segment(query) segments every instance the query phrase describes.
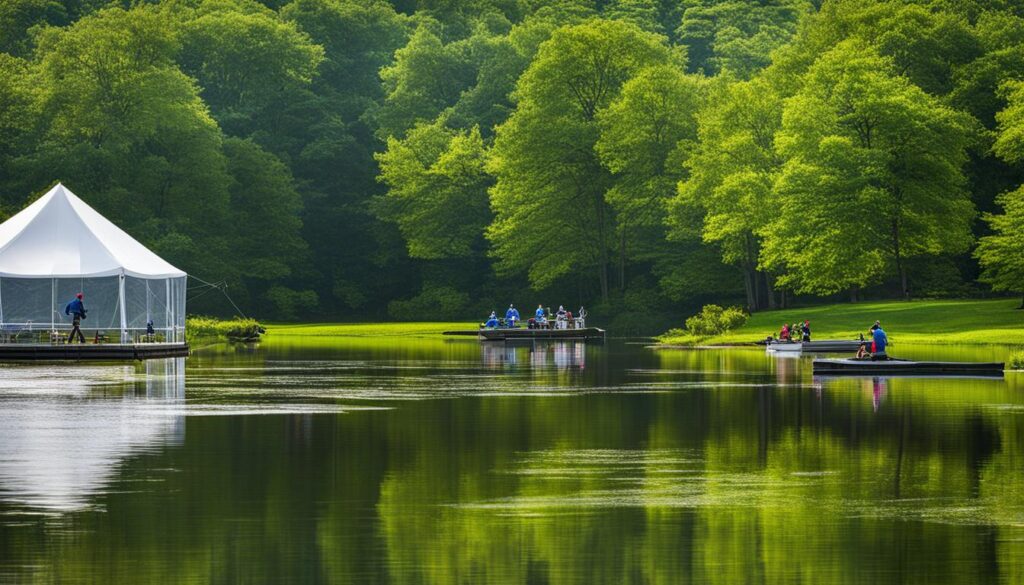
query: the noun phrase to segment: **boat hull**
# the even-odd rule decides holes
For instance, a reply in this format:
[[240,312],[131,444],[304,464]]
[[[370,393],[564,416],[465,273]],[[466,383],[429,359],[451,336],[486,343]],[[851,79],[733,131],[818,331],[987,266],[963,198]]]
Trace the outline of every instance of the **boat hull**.
[[779,343],[777,342],[768,344],[767,349],[771,351],[783,352],[784,351],[795,351],[825,353],[842,353],[846,352],[855,353],[858,349],[861,342],[857,340],[822,340],[820,341]]
[[481,329],[476,332],[480,340],[485,341],[537,340],[572,340],[603,341],[605,337],[605,331],[595,327],[589,327],[578,329],[533,329],[525,328],[503,329]]
[[1004,363],[964,362],[935,362],[900,360],[881,360],[877,361],[848,359],[823,359],[813,361],[813,374],[817,376],[910,375],[953,376],[987,376],[1002,377],[1004,368]]

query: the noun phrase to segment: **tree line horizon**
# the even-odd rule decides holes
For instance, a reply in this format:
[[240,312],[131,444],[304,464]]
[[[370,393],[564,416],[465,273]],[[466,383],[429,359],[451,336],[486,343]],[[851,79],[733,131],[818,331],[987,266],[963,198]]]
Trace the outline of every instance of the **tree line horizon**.
[[[0,5],[0,218],[10,216],[59,180],[168,261],[206,280],[225,280],[234,299],[261,319],[451,319],[472,317],[509,304],[584,304],[628,329],[657,328],[710,302],[743,305],[750,311],[787,306],[796,299],[959,297],[1024,292],[1024,6],[1002,0],[560,0],[393,0],[10,0]],[[190,312],[229,313],[213,294],[190,300]]]

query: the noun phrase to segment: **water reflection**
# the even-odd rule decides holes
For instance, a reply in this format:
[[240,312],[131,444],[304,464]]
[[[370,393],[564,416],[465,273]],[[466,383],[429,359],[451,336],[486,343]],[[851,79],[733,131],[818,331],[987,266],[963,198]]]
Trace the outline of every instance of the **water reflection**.
[[[1018,583],[1024,580],[1024,401],[1021,379],[813,378],[808,358],[779,360],[756,350],[657,352],[623,344],[516,346],[389,339],[364,342],[264,344],[258,351],[218,350],[189,359],[187,401],[167,407],[183,409],[189,430],[142,447],[137,441],[106,457],[107,475],[74,509],[42,520],[23,514],[24,505],[0,494],[0,582],[205,583],[238,582],[367,583]],[[141,380],[171,380],[115,368],[22,373],[0,368],[1,413],[8,402],[129,404],[141,420],[164,408]],[[61,381],[90,378],[79,390],[64,391]],[[125,433],[120,418],[109,428]]]
[[569,369],[584,369],[586,365],[586,357],[587,343],[580,341],[550,341],[543,340],[523,342],[480,342],[481,360],[485,366],[498,369],[520,365],[528,365],[532,368],[541,369],[553,367],[560,370]]
[[59,368],[49,365],[3,367],[0,374],[0,499],[30,507],[63,512],[84,508],[109,484],[123,461],[138,454],[156,451],[167,445],[182,445],[185,439],[184,413],[185,377],[184,358],[148,361],[144,365],[74,366]]

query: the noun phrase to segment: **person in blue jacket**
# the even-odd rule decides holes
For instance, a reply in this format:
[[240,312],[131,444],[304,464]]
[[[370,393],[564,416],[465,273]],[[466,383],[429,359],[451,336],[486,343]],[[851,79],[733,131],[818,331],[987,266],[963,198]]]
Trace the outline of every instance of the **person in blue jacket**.
[[80,343],[85,343],[85,339],[84,335],[80,329],[80,324],[82,319],[86,318],[86,310],[83,303],[83,293],[78,293],[75,299],[66,305],[65,310],[65,315],[70,315],[73,319],[73,327],[66,343],[72,343],[77,334]]
[[498,327],[498,319],[495,311],[492,311],[488,319],[485,324],[485,328],[494,328]]
[[887,337],[879,322],[876,322],[872,332],[874,347],[871,357],[872,360],[884,360],[888,359],[886,351],[888,342]]
[[510,304],[510,306],[506,313],[505,319],[507,327],[515,327],[517,322],[520,320],[520,315],[517,309],[515,309],[513,305]]

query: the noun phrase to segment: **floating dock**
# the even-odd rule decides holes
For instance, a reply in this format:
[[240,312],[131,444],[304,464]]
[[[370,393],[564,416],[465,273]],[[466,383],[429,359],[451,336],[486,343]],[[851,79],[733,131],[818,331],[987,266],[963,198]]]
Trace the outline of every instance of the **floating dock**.
[[836,376],[851,375],[855,376],[872,375],[907,375],[1003,377],[1004,363],[964,362],[936,362],[903,360],[895,359],[872,361],[868,359],[822,359],[813,361],[813,374],[820,376]]
[[518,328],[504,328],[450,331],[443,332],[443,335],[454,336],[477,336],[480,340],[487,341],[543,340],[569,340],[604,341],[606,333],[604,329],[593,327],[573,329],[540,329]]
[[0,361],[129,361],[166,358],[187,357],[189,353],[188,343],[88,344],[40,344],[18,343],[0,343]]

